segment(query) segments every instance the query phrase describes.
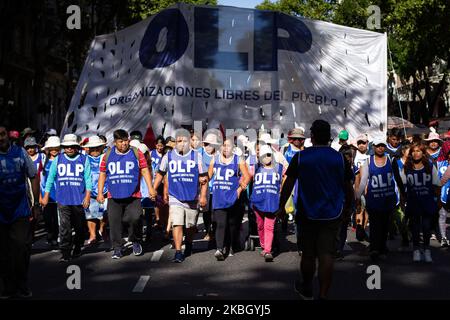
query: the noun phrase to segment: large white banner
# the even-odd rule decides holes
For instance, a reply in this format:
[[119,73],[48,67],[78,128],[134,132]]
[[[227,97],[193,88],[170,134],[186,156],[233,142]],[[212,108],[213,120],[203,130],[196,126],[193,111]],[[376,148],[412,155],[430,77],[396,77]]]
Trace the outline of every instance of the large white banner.
[[333,137],[344,127],[354,139],[361,132],[374,136],[385,130],[387,121],[387,38],[384,34],[286,15],[281,13],[221,6],[216,7],[179,4],[116,33],[98,36],[93,41],[67,115],[62,133],[75,133],[83,137],[95,134],[104,134],[111,142],[113,130],[120,128],[169,135],[182,125],[192,125],[195,120],[203,121],[204,127],[218,128],[221,123],[224,128],[259,129],[262,125],[267,129],[278,129],[283,132],[298,126],[308,129],[315,119],[323,119],[332,123]]

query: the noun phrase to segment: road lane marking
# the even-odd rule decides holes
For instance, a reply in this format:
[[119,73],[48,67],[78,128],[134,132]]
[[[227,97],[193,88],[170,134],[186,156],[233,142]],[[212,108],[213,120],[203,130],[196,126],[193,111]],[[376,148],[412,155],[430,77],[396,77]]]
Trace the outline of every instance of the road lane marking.
[[142,293],[146,285],[150,278],[150,276],[145,275],[144,277],[144,275],[140,277],[132,292],[135,293]]
[[159,250],[154,252],[151,258],[151,262],[159,262],[161,258],[164,251],[165,250]]

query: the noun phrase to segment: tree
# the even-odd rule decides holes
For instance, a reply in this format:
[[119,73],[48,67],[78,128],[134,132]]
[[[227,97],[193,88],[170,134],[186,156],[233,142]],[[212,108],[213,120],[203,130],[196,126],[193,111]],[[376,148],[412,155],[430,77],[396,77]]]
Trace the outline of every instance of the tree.
[[[367,9],[370,5],[377,5],[381,12],[381,29],[375,31],[387,33],[394,67],[400,76],[405,79],[413,78],[412,93],[414,99],[418,98],[420,109],[416,111],[421,113],[423,123],[428,124],[428,117],[437,112],[440,99],[448,86],[448,74],[450,58],[450,5],[447,0],[343,0],[338,2],[323,0],[305,0],[301,1],[291,0],[280,0],[273,2],[265,0],[256,8],[267,10],[273,10],[304,17],[327,21],[347,26],[363,29],[367,29],[367,20],[371,14]],[[431,85],[430,77],[436,66],[440,66],[444,76],[434,91]],[[423,86],[425,90],[425,97],[421,96],[420,91]]]
[[[131,15],[132,19],[144,19],[150,15],[156,14],[160,11],[177,3],[181,1],[171,0],[156,0],[152,1],[144,0],[128,0],[128,8]],[[184,0],[183,3],[193,4],[198,5],[217,5],[217,0]]]
[[331,21],[333,12],[335,8],[336,4],[336,0],[305,0],[301,1],[297,0],[279,0],[275,2],[271,2],[270,0],[263,0],[265,1],[255,7],[256,9],[265,10],[279,11],[290,15],[294,15],[312,19],[322,20],[327,21]]

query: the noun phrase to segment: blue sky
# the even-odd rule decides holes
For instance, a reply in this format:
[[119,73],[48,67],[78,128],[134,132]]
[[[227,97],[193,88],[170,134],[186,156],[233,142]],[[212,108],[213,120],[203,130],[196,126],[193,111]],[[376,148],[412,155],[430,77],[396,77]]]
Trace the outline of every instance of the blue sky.
[[262,0],[218,0],[218,5],[223,5],[239,7],[246,8],[254,8],[254,7],[264,1]]

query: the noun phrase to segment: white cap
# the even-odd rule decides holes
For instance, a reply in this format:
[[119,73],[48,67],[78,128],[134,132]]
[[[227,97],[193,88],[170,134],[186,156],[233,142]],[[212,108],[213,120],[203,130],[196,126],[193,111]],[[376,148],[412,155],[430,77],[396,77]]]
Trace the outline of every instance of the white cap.
[[96,135],[93,136],[89,137],[89,139],[87,143],[82,147],[86,148],[90,148],[102,146],[107,144],[98,136]]
[[310,138],[306,138],[304,144],[304,148],[312,147],[313,145]]
[[140,144],[141,144],[139,140],[133,139],[135,140],[131,140],[129,144],[130,144],[130,146],[137,148],[139,148]]
[[42,149],[44,150],[50,148],[59,148],[60,146],[60,138],[56,136],[50,136],[45,143],[44,147]]
[[387,147],[386,138],[382,136],[378,136],[374,138],[373,142],[373,146],[377,146],[378,145],[383,144]]
[[138,147],[139,150],[144,154],[148,152],[149,152],[149,150],[147,146],[148,145],[143,144],[145,143],[140,143]]
[[74,134],[66,134],[64,137],[62,143],[61,141],[61,146],[80,146],[77,136]]
[[262,145],[261,147],[260,145],[259,152],[259,156],[260,156],[268,154],[273,154],[273,151],[271,147],[267,145]]

